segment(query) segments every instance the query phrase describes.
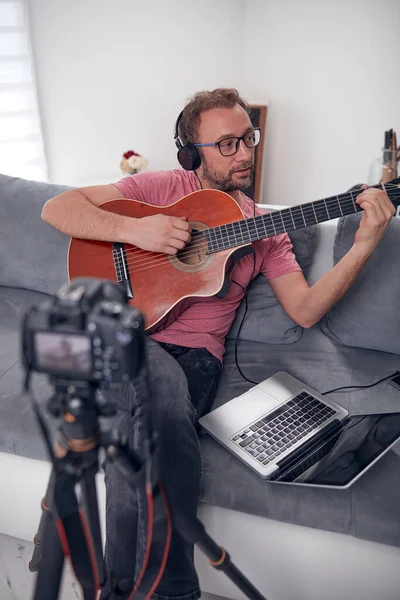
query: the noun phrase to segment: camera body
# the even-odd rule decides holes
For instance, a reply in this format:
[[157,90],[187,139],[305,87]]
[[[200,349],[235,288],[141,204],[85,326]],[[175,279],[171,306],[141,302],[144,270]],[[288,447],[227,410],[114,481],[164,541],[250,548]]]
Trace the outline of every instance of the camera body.
[[105,388],[114,383],[131,381],[138,374],[144,358],[144,320],[142,314],[128,305],[128,298],[122,287],[112,281],[89,278],[76,278],[70,283],[62,286],[54,298],[38,306],[31,307],[24,317],[22,331],[22,354],[26,370],[46,373],[59,384],[85,381]]

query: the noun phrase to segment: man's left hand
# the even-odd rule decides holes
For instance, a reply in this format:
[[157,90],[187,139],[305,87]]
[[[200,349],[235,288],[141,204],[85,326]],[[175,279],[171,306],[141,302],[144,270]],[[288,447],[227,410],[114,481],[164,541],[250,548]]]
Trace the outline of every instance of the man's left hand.
[[372,251],[376,248],[395,212],[394,206],[385,192],[375,188],[369,188],[363,185],[364,191],[357,197],[356,202],[364,211],[359,227],[355,237],[355,244],[362,246],[368,251]]

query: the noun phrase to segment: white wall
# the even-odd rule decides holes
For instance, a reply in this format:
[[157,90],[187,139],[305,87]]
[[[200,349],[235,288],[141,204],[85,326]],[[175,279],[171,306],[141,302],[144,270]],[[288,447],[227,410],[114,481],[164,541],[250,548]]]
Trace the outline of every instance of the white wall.
[[122,151],[132,148],[149,158],[151,169],[172,168],[177,165],[172,132],[175,120],[187,97],[199,89],[235,85],[249,101],[268,101],[269,107],[263,191],[263,203],[295,204],[342,192],[353,184],[367,180],[369,164],[380,153],[385,129],[393,127],[400,136],[400,0],[163,0],[28,0],[39,97],[51,181],[79,185],[96,181],[105,183],[119,177],[119,162]]
[[50,182],[75,184],[102,178],[107,182],[118,177],[120,157],[125,150],[134,149],[148,158],[151,169],[178,167],[173,137],[175,120],[188,96],[199,89],[238,85],[241,73],[238,66],[239,52],[237,40],[243,21],[243,0],[146,0],[67,0],[28,0],[32,32],[32,41]]
[[249,97],[269,98],[269,107],[263,201],[278,204],[295,204],[342,192],[355,183],[367,181],[369,164],[379,154],[383,144],[384,131],[393,127],[400,137],[400,0],[395,0],[252,0],[246,3],[246,37],[241,49],[244,54],[243,88]]

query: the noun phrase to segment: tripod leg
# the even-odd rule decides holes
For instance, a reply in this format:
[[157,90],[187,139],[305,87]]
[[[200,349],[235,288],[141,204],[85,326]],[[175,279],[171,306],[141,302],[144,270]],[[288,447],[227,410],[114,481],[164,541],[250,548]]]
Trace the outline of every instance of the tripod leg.
[[[75,493],[76,475],[68,474],[65,470],[56,473],[53,469],[43,504],[49,508],[42,514],[38,533],[35,537],[37,543],[34,553],[31,570],[37,570],[40,561],[40,567],[36,584],[35,600],[57,600],[58,596],[64,561],[64,554],[69,554],[76,577],[81,585],[85,600],[93,600],[97,595],[96,591],[97,587],[96,582],[93,581],[95,566],[90,559],[90,553],[82,526],[78,503]],[[60,542],[60,534],[64,542]],[[92,489],[89,483],[88,490]],[[92,480],[94,486],[94,474]]]
[[84,473],[83,477],[80,481],[84,512],[87,519],[91,538],[93,544],[99,580],[100,585],[103,586],[105,582],[105,571],[100,523],[97,495],[95,476],[97,468]]
[[63,569],[64,557],[63,551],[53,513],[47,511],[47,516],[44,531],[41,556],[40,561],[41,565],[37,576],[34,600],[57,600],[59,592],[61,578]]
[[239,589],[251,600],[267,600],[231,561],[230,555],[211,538],[207,533],[204,526],[199,519],[195,518],[192,522],[184,518],[182,514],[178,514],[177,511],[173,511],[174,522],[176,527],[185,538],[198,546],[206,555],[209,559],[210,564],[216,569],[224,572]]
[[[199,519],[188,519],[168,502],[168,496],[166,499],[172,514],[172,520],[174,528],[189,542],[198,545],[201,550],[207,555],[213,567],[224,572],[239,589],[251,600],[267,600],[231,561],[230,555],[213,540],[207,533],[204,526]],[[116,449],[114,448],[113,453],[117,468],[120,468],[123,475],[128,468],[131,450],[124,445],[118,444]],[[136,460],[133,460],[131,470],[131,479],[133,474],[136,470]],[[123,462],[120,462],[120,457],[123,457]],[[162,492],[165,493],[164,487]]]
[[48,485],[45,496],[42,500],[42,513],[38,530],[33,540],[35,545],[31,560],[29,564],[29,569],[31,572],[35,572],[39,569],[42,552],[42,544],[47,520],[48,520],[53,502],[55,475],[54,469],[52,469]]

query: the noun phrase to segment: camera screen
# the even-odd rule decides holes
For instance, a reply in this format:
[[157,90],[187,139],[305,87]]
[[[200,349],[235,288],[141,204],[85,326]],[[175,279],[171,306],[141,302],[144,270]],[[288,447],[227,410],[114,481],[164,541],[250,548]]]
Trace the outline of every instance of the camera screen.
[[55,332],[35,332],[35,352],[37,359],[37,367],[46,372],[59,372],[73,375],[75,374],[90,375],[92,370],[91,345],[91,339],[84,335]]

